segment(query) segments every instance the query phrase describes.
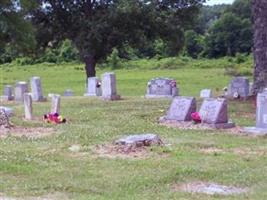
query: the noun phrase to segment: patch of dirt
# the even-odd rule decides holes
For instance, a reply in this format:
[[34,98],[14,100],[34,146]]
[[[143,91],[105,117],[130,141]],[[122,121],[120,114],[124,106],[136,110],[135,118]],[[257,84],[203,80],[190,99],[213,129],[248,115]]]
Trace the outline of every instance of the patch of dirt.
[[221,149],[214,147],[210,147],[208,148],[202,148],[201,147],[200,152],[207,154],[214,154],[219,153],[217,154],[221,153],[225,153],[226,152]]
[[53,128],[37,127],[30,127],[32,128],[25,127],[13,126],[9,128],[5,128],[1,127],[0,130],[0,138],[4,138],[8,136],[9,135],[18,137],[22,137],[24,136],[30,138],[39,138],[49,136],[53,134],[55,132]]
[[182,191],[192,193],[202,193],[210,195],[233,195],[238,194],[245,193],[249,190],[248,189],[235,187],[231,186],[227,186],[214,183],[198,182],[194,182],[185,184],[178,185],[174,185],[173,188],[174,191]]
[[222,129],[216,129],[212,127],[207,124],[201,124],[203,123],[197,124],[192,123],[194,122],[182,122],[170,121],[166,121],[164,122],[160,122],[161,125],[173,128],[177,128],[187,130],[215,130],[221,132],[234,134],[241,135],[246,135],[243,130],[242,127],[236,126],[232,128]]
[[35,197],[23,197],[13,198],[5,196],[4,195],[0,193],[0,200],[63,200],[61,199],[67,200],[69,199],[67,195],[62,193],[61,193],[57,192],[59,193],[55,193],[44,195],[45,196]]
[[93,149],[91,150],[95,153],[100,157],[104,157],[113,159],[116,158],[120,158],[125,159],[129,158],[144,159],[148,157],[152,154],[151,148],[149,147],[143,146],[137,147],[133,145],[118,145],[108,144],[104,144],[102,145],[98,145]]

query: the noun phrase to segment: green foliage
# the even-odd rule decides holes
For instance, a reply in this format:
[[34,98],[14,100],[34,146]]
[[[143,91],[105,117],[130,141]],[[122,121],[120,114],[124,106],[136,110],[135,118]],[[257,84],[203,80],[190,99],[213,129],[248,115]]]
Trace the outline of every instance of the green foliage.
[[112,53],[107,57],[107,61],[108,67],[109,65],[112,69],[116,69],[121,67],[120,57],[119,56],[119,52],[117,48],[113,48]]
[[218,20],[214,24],[210,29],[205,39],[206,46],[205,53],[210,57],[229,56],[233,56],[238,52],[242,53],[247,52],[248,54],[251,50],[252,44],[252,34],[251,25],[246,18],[243,20],[232,13],[226,13]]
[[193,58],[197,58],[202,51],[203,51],[204,47],[204,41],[202,36],[198,34],[194,31],[193,30],[189,30],[185,32],[185,47],[184,45],[185,52],[187,55],[192,57]]

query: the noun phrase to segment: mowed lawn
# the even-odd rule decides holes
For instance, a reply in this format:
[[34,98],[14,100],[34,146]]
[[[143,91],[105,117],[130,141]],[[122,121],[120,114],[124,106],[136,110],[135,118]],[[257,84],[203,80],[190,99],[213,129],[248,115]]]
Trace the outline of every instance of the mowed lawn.
[[[44,93],[56,93],[63,94],[64,90],[68,88],[72,89],[76,96],[72,97],[62,97],[61,106],[61,114],[68,119],[68,123],[56,126],[44,124],[41,119],[43,114],[49,112],[50,101],[43,103],[34,103],[34,114],[36,118],[32,123],[22,120],[24,105],[12,103],[0,103],[15,108],[16,115],[10,120],[17,126],[34,127],[52,127],[56,130],[51,136],[35,139],[31,139],[24,137],[9,137],[0,139],[0,197],[10,197],[20,199],[37,199],[37,197],[48,197],[52,199],[185,199],[253,199],[260,200],[267,198],[267,137],[255,137],[222,131],[200,130],[181,130],[158,125],[158,118],[163,115],[170,104],[170,100],[159,99],[155,100],[144,99],[147,80],[156,77],[171,77],[177,80],[181,95],[199,96],[199,91],[204,88],[212,88],[215,94],[219,94],[222,88],[228,84],[231,77],[225,76],[223,69],[200,69],[184,68],[173,70],[116,70],[118,92],[124,99],[120,101],[109,102],[94,98],[81,97],[85,90],[85,76],[81,65],[39,66],[4,67],[0,69],[1,93],[4,84],[14,84],[16,80],[23,80],[28,81],[32,75],[41,76]],[[149,156],[138,158],[111,158],[99,156],[94,150],[98,145],[111,143],[120,136],[139,133],[155,133],[159,135],[166,145],[162,147],[151,147]],[[199,181],[239,187],[248,189],[247,193],[227,196],[217,195],[193,194],[173,189],[176,185]],[[255,108],[252,102],[231,102],[229,104],[229,117],[240,126],[255,125]],[[72,152],[68,149],[73,145],[81,146],[79,152]],[[97,70],[99,75],[110,70]],[[199,105],[202,100],[198,99]]]

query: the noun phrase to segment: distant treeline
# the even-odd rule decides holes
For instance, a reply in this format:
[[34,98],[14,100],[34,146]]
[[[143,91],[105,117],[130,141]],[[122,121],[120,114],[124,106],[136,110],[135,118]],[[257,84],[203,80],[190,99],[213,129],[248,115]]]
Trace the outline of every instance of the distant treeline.
[[[179,40],[171,34],[168,38],[168,32],[164,33],[168,41],[161,37],[149,37],[142,38],[142,45],[134,45],[127,41],[112,48],[109,54],[101,59],[102,63],[109,63],[115,67],[119,59],[133,60],[143,58],[161,58],[181,55],[196,58],[206,57],[207,58],[215,58],[227,56],[234,56],[238,54],[250,54],[252,46],[252,30],[250,4],[250,0],[236,0],[233,5],[201,6],[194,20],[191,20],[189,25],[183,25],[179,30]],[[7,63],[11,62],[22,65],[46,62],[54,63],[71,62],[78,62],[81,58],[80,52],[75,44],[72,40],[63,38],[55,40],[53,36],[53,32],[43,24],[47,23],[45,20],[39,21],[32,16],[41,17],[34,13],[29,12],[35,5],[34,1],[28,0],[25,9],[25,14],[23,8],[20,13],[15,12],[8,16],[0,15],[0,63]],[[0,12],[4,13],[8,9],[13,10],[17,9],[10,4],[3,4]],[[175,32],[176,30],[172,21],[165,21]],[[193,11],[188,12],[189,17]],[[158,20],[156,17],[150,17],[153,19]],[[164,19],[163,13],[161,18]],[[25,15],[26,11],[29,14]],[[130,25],[129,22],[124,22]]]

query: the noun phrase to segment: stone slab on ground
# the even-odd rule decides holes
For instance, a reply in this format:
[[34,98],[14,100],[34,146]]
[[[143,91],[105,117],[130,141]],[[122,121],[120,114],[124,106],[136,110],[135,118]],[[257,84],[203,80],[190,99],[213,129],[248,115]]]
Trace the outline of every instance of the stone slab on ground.
[[0,106],[0,110],[3,109],[7,115],[9,117],[13,115],[14,114],[14,110],[11,108],[3,106]]
[[227,186],[214,183],[196,182],[191,182],[193,183],[189,183],[185,184],[175,187],[175,190],[181,190],[186,192],[195,193],[202,193],[210,195],[232,195],[239,194],[247,192],[247,189],[230,186]]
[[159,144],[157,145],[163,144],[163,143],[159,136],[155,134],[150,134],[150,133],[148,134],[132,135],[124,137],[115,141],[115,144],[118,145],[126,145],[143,146],[147,146],[154,145]]
[[267,129],[265,128],[250,127],[244,127],[243,130],[244,133],[252,134],[257,135],[267,135]]

